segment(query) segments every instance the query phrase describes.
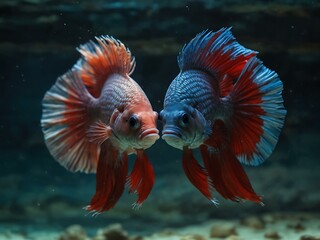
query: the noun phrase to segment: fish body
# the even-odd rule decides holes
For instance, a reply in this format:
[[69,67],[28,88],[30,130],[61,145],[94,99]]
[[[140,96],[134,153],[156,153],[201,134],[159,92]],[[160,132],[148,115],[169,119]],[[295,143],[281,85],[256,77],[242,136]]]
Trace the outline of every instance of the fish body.
[[[147,97],[141,88],[130,76],[135,66],[135,61],[130,52],[120,41],[108,36],[103,36],[96,39],[98,43],[91,41],[78,49],[82,56],[72,69],[60,77],[52,87],[45,95],[43,101],[43,112],[41,122],[46,144],[53,157],[68,170],[76,172],[96,173],[96,192],[87,210],[99,213],[108,210],[114,206],[123,193],[126,183],[128,183],[130,192],[137,192],[138,198],[135,205],[140,206],[150,193],[154,180],[154,174],[153,169],[143,149],[151,147],[159,137],[156,125],[158,114],[152,110],[152,107]],[[128,154],[136,154],[137,158],[132,172],[128,176]]]
[[[215,189],[225,198],[235,201],[239,201],[243,199],[261,203],[262,199],[254,191],[247,176],[240,163],[256,166],[263,162],[272,152],[277,142],[286,115],[281,94],[283,87],[281,80],[275,72],[266,68],[260,60],[256,57],[257,53],[240,45],[232,35],[230,29],[224,28],[216,32],[206,31],[199,34],[186,45],[178,57],[180,72],[176,78],[172,81],[166,93],[164,101],[164,108],[160,113],[159,117],[163,124],[162,138],[170,145],[183,151],[183,168],[188,178],[195,187],[210,200],[217,204],[211,193],[211,189]],[[203,164],[199,164],[191,151],[195,148],[200,148]]]
[[[198,148],[211,133],[211,122],[218,117],[222,117],[220,100],[218,93],[217,94],[218,89],[211,85],[212,78],[209,75],[202,71],[191,69],[181,73],[173,80],[166,93],[164,104],[164,109],[161,113],[162,120],[166,126],[162,137],[165,140],[171,145],[182,150],[184,146],[188,146],[190,148]],[[178,132],[181,137],[176,138]]]
[[110,76],[108,80],[102,89],[101,95],[98,100],[96,109],[99,109],[100,115],[97,119],[102,121],[112,129],[113,133],[110,137],[110,140],[114,146],[118,148],[120,152],[135,153],[135,149],[145,149],[151,147],[158,138],[158,131],[156,128],[157,113],[152,110],[152,107],[147,97],[141,88],[133,79],[122,76],[118,74],[115,74]]

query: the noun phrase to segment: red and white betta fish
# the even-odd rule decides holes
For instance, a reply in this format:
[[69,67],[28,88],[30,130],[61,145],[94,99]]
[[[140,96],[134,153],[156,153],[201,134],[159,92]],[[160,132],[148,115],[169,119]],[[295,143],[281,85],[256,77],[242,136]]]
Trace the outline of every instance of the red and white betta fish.
[[[147,97],[141,88],[130,76],[135,67],[135,61],[130,52],[120,41],[108,36],[96,37],[97,43],[91,41],[77,49],[83,55],[73,69],[57,79],[57,81],[45,95],[43,101],[43,112],[41,123],[46,144],[53,157],[68,170],[76,172],[96,173],[96,192],[87,210],[98,213],[108,210],[114,206],[121,196],[127,182],[131,192],[137,193],[138,198],[134,206],[140,206],[148,196],[153,186],[154,180],[154,174],[153,169],[143,149],[151,147],[159,137],[156,125],[158,114],[154,112]],[[136,163],[128,177],[128,154],[137,154]]]
[[[224,198],[235,201],[248,200],[262,204],[262,200],[253,189],[241,163],[254,166],[261,164],[272,152],[277,142],[282,127],[286,113],[283,103],[282,95],[283,85],[277,74],[267,68],[255,57],[257,53],[241,46],[232,35],[230,29],[223,28],[217,32],[205,31],[199,34],[186,45],[178,57],[180,72],[177,77],[173,80],[166,93],[164,101],[164,109],[160,112],[159,117],[163,124],[162,138],[170,145],[183,151],[183,168],[189,180],[203,195],[217,205],[216,199],[212,197],[211,191],[214,187]],[[192,150],[199,147],[203,161],[203,166],[199,164],[193,155]]]

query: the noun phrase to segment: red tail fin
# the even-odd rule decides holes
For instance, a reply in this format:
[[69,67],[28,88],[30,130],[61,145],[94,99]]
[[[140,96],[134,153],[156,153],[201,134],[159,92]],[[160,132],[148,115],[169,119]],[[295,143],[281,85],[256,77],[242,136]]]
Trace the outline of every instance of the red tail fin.
[[129,188],[130,188],[129,192],[137,192],[138,196],[138,198],[134,206],[140,207],[141,205],[146,199],[150,193],[152,189],[154,182],[154,173],[152,165],[151,165],[149,160],[144,151],[145,150],[138,149],[137,152],[137,158],[135,164],[131,173],[129,177],[128,178]]
[[89,141],[86,137],[86,131],[93,120],[93,115],[89,114],[89,110],[93,113],[89,107],[95,105],[95,101],[90,95],[84,85],[77,72],[73,71],[69,71],[57,80],[57,81],[45,95],[42,103],[43,109],[41,123],[47,147],[54,158],[62,165],[70,171],[83,171],[87,173],[96,171],[99,153],[100,149],[99,144]]
[[271,154],[278,140],[279,135],[284,122],[286,111],[283,105],[283,100],[281,94],[283,87],[282,83],[278,76],[275,72],[268,69],[263,65],[261,61],[256,58],[252,58],[248,62],[242,72],[234,86],[230,95],[226,98],[233,107],[233,113],[229,121],[230,140],[232,151],[241,162],[250,165],[259,165]]
[[95,212],[99,213],[111,209],[117,202],[121,196],[124,190],[128,171],[128,158],[127,154],[122,154],[122,157],[116,148],[113,147],[109,140],[106,140],[101,146],[101,151],[97,170],[96,177],[96,192],[89,205],[86,210]]
[[220,120],[216,120],[213,130],[213,135],[204,143],[209,146],[201,145],[201,151],[205,165],[213,185],[220,194],[224,197],[231,200],[236,201],[243,199],[249,200],[255,202],[261,203],[261,197],[256,194],[253,189],[247,176],[242,167],[240,163],[234,155],[231,150],[229,144],[227,140],[227,132],[223,122]]
[[192,153],[192,150],[186,147],[184,147],[183,152],[183,168],[186,175],[191,183],[207,198],[211,201],[217,204],[217,200],[213,199],[210,191],[210,187],[208,181],[208,177],[206,173],[194,157]]

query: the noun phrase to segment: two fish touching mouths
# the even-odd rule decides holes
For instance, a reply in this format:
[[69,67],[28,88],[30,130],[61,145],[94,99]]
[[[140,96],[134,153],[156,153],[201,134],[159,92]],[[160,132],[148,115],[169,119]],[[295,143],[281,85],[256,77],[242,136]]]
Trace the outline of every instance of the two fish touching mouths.
[[[189,181],[211,202],[218,204],[211,191],[216,190],[223,198],[238,202],[246,200],[262,204],[262,197],[256,194],[241,164],[256,166],[264,162],[270,155],[276,146],[286,115],[282,95],[283,85],[277,73],[267,68],[257,57],[257,53],[240,45],[232,34],[230,28],[223,28],[216,32],[206,30],[200,33],[184,46],[178,57],[179,73],[171,83],[165,95],[163,109],[159,114],[154,111],[144,91],[130,76],[135,67],[135,60],[128,48],[121,42],[113,37],[103,36],[78,47],[81,57],[69,71],[58,78],[54,85],[46,93],[42,101],[43,109],[41,123],[45,141],[50,153],[62,166],[73,172],[96,173],[96,192],[86,209],[94,213],[101,213],[114,207],[126,187],[138,196],[134,206],[139,207],[146,200],[152,189],[155,180],[153,168],[144,150],[152,146],[160,136],[157,127],[157,119],[163,124],[162,138],[171,146],[182,150],[182,167]],[[128,154],[136,154],[136,160],[131,170],[128,166]],[[196,147],[200,149],[202,163],[195,159],[193,152]]]

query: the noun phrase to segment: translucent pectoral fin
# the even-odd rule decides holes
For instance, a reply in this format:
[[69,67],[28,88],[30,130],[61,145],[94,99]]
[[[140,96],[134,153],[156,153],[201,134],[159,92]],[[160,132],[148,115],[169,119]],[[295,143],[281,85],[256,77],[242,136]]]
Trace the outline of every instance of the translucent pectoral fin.
[[92,142],[100,145],[109,138],[112,134],[112,129],[107,125],[101,121],[97,121],[91,125],[87,131],[87,136],[90,142]]

